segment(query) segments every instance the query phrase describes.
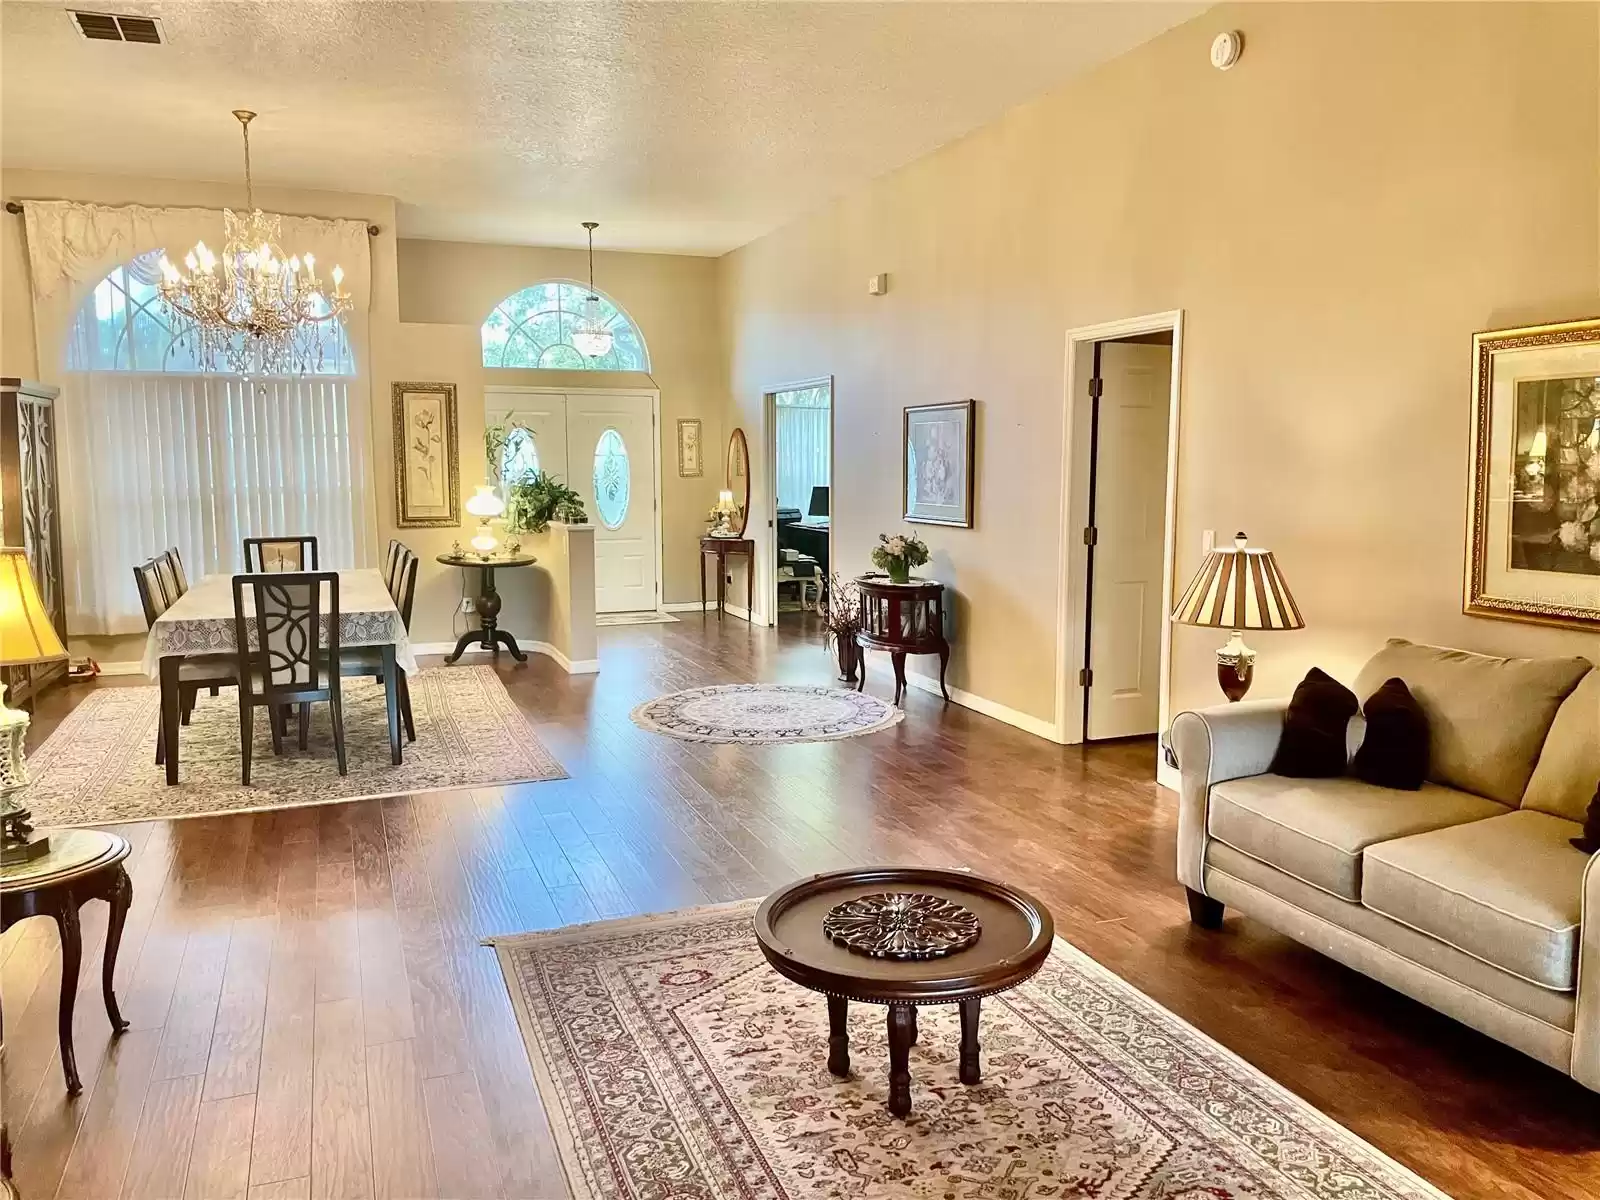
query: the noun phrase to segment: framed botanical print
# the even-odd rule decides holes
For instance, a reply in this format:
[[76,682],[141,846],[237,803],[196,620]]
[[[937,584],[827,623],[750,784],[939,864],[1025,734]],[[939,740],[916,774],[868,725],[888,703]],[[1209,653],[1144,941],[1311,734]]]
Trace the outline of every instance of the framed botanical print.
[[679,478],[703,477],[702,430],[702,421],[690,418],[677,420],[677,457]]
[[970,399],[961,402],[905,407],[903,422],[903,475],[904,519],[909,522],[972,528],[973,522],[975,424],[975,401]]
[[1468,525],[1464,612],[1471,614],[1600,631],[1600,319],[1480,333],[1474,336],[1474,386],[1471,465],[1472,491]]
[[401,527],[459,526],[460,522],[456,387],[448,383],[396,382],[392,384],[393,447],[396,488],[396,524]]

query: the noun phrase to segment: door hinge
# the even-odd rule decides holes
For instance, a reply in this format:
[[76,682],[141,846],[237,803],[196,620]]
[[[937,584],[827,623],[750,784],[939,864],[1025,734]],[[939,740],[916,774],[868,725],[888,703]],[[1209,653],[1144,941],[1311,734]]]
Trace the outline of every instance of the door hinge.
[[1104,380],[1100,377],[1093,377],[1089,384],[1089,396],[1093,399],[1100,399],[1103,395]]
[[1098,541],[1098,530],[1095,526],[1084,527],[1083,534],[1083,541],[1086,546],[1092,547],[1097,545]]
[[1093,681],[1093,673],[1091,668],[1081,668],[1078,674],[1078,678],[1079,686],[1088,687],[1092,685]]

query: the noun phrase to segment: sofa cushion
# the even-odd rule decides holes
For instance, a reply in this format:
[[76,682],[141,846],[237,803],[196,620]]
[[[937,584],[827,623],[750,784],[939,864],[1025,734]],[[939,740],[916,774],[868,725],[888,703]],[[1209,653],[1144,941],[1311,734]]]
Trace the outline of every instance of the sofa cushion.
[[1364,855],[1362,901],[1366,906],[1523,979],[1558,991],[1574,988],[1580,925],[1582,880],[1589,858],[1568,844],[1580,826],[1542,812],[1520,810],[1487,820],[1451,827],[1369,846]]
[[1363,703],[1390,677],[1401,677],[1421,705],[1430,728],[1430,780],[1514,806],[1521,800],[1558,707],[1592,666],[1583,658],[1508,659],[1415,644],[1394,638],[1360,672],[1354,690]]
[[1361,901],[1361,852],[1372,844],[1415,833],[1507,814],[1507,807],[1458,790],[1427,784],[1417,792],[1397,792],[1348,777],[1302,780],[1267,774],[1218,783],[1211,788],[1207,829],[1211,837],[1299,879],[1352,902]]
[[1543,746],[1535,769],[1522,800],[1522,807],[1579,822],[1584,822],[1587,807],[1600,783],[1600,670],[1590,671],[1560,706]]

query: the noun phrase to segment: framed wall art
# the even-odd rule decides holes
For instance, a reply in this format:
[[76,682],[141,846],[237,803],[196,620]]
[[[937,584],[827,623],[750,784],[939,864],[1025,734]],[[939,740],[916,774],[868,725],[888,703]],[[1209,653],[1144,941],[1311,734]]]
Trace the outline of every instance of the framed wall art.
[[1464,611],[1469,614],[1600,631],[1600,321],[1595,319],[1475,334],[1470,510],[1467,533]]
[[400,527],[427,527],[458,526],[460,522],[456,387],[448,383],[394,382],[392,386],[393,447],[396,488],[396,524]]
[[903,475],[904,519],[909,522],[971,528],[973,524],[975,421],[975,401],[971,399],[959,402],[905,407],[903,423]]
[[677,460],[679,478],[703,477],[702,424],[700,419],[682,418],[677,420]]

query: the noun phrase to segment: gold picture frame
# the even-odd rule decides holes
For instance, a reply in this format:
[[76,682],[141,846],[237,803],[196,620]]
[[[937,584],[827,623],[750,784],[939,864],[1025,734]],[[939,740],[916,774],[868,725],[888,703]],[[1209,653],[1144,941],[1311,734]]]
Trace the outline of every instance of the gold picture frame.
[[394,382],[391,387],[392,403],[394,469],[396,496],[396,524],[399,528],[460,526],[459,467],[456,390],[455,384],[431,382]]
[[1470,471],[1471,490],[1467,529],[1463,611],[1469,615],[1529,622],[1593,632],[1600,631],[1600,318],[1475,333]]
[[704,476],[703,437],[703,426],[700,418],[679,418],[677,422],[677,465],[679,478],[695,478]]

